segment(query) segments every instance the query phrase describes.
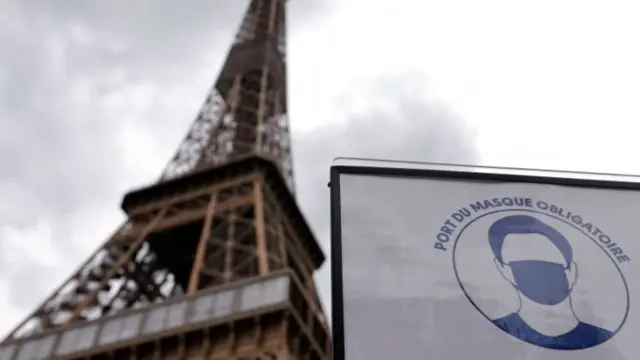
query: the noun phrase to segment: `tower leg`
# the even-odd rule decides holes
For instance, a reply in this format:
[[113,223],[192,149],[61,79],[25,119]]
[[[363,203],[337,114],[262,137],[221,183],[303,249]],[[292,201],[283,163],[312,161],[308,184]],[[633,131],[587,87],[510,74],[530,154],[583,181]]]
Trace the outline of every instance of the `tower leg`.
[[211,233],[211,227],[217,198],[215,193],[211,195],[211,197],[208,206],[200,239],[195,256],[193,270],[190,276],[188,291],[188,295],[193,295],[197,291],[199,276],[198,276],[202,268],[206,249],[206,245]]

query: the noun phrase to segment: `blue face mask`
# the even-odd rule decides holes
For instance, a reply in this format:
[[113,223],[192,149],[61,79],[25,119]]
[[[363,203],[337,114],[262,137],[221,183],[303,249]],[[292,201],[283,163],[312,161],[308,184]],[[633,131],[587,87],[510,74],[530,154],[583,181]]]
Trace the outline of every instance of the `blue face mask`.
[[555,305],[565,300],[570,295],[570,286],[565,272],[566,268],[565,265],[551,262],[535,260],[527,260],[523,261],[516,261],[509,263],[518,289],[524,296],[537,303],[545,305]]

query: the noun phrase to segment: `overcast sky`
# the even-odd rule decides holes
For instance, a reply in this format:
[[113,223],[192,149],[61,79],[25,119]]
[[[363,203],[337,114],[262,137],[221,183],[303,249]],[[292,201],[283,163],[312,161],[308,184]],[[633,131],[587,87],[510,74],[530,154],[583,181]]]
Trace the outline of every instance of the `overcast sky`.
[[[289,94],[299,201],[325,251],[329,251],[328,170],[335,156],[356,156],[405,160],[434,161],[640,173],[638,130],[640,85],[639,9],[635,1],[601,1],[539,0],[531,3],[508,0],[341,1],[298,0],[289,2]],[[124,218],[117,206],[125,191],[155,180],[187,130],[218,71],[248,1],[244,0],[152,0],[72,1],[3,0],[0,23],[0,197],[0,330],[3,334],[45,298]],[[330,288],[327,263],[317,278],[328,310]]]

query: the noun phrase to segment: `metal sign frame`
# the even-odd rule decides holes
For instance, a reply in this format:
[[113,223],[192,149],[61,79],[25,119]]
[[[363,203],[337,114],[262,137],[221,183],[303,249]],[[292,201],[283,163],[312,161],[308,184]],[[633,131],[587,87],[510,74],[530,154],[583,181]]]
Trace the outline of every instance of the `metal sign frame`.
[[361,175],[381,177],[394,177],[457,180],[476,182],[519,183],[550,185],[557,185],[582,188],[599,189],[640,191],[640,177],[630,175],[607,173],[572,172],[532,169],[523,169],[500,167],[466,166],[436,163],[418,163],[348,158],[337,158],[330,169],[330,206],[331,246],[332,318],[333,360],[345,360],[344,288],[343,283],[341,203],[340,175]]

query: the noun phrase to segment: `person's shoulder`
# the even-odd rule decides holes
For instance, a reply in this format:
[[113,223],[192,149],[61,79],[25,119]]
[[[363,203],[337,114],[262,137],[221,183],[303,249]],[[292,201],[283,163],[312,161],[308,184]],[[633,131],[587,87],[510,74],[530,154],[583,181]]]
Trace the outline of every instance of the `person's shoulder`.
[[578,326],[576,330],[578,330],[576,332],[583,334],[588,334],[597,335],[600,337],[610,337],[614,334],[612,332],[603,328],[587,323],[581,321]]
[[493,323],[498,326],[502,328],[507,327],[511,327],[515,325],[519,325],[522,321],[518,313],[512,313],[503,317],[495,319],[492,320]]

